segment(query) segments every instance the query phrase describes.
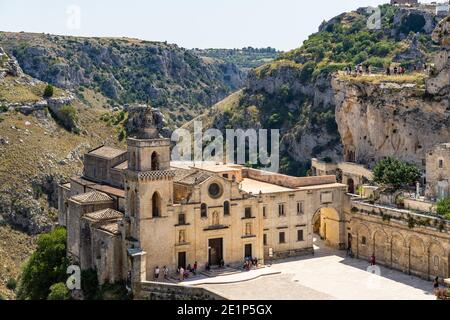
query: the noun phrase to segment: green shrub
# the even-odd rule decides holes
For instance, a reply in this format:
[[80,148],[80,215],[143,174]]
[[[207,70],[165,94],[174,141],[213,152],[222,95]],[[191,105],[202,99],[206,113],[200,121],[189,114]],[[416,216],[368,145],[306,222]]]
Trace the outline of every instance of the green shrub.
[[398,189],[403,186],[410,185],[414,183],[419,179],[421,175],[419,170],[416,166],[392,157],[387,158],[379,161],[375,166],[373,170],[374,178],[374,182],[384,185],[390,186],[395,189]]
[[58,282],[60,283],[53,284],[50,288],[50,292],[47,298],[47,300],[68,300],[70,297],[70,293],[65,283],[63,282]]
[[9,278],[7,282],[6,287],[10,290],[15,290],[17,285],[17,281],[13,278]]
[[38,238],[36,251],[32,254],[23,267],[19,282],[17,295],[18,299],[27,299],[36,300],[47,299],[50,292],[50,286],[56,283],[65,281],[67,277],[66,271],[68,264],[68,260],[66,256],[66,238],[67,234],[65,228],[57,228],[48,233],[42,234]]
[[98,299],[99,294],[98,289],[99,291],[99,286],[97,273],[95,270],[91,269],[86,269],[88,270],[82,270],[81,273],[81,286],[85,300],[94,300]]
[[44,98],[49,98],[53,96],[54,92],[54,87],[51,85],[49,84],[45,87],[43,95]]
[[8,111],[8,107],[6,105],[2,104],[0,106],[0,113],[7,112]]
[[449,197],[441,199],[437,203],[437,213],[441,216],[445,217],[446,219],[450,219],[450,197]]

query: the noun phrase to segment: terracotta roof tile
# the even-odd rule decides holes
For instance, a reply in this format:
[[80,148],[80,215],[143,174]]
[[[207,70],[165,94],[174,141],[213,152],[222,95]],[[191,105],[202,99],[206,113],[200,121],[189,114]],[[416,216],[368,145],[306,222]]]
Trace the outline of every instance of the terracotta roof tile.
[[86,214],[85,217],[98,221],[106,220],[119,219],[123,218],[123,213],[120,212],[110,208]]
[[111,197],[104,193],[97,191],[92,191],[90,192],[89,192],[73,196],[70,198],[73,200],[80,203],[88,203],[101,202],[110,201],[114,200]]
[[110,222],[112,223],[103,224],[98,227],[99,230],[107,231],[108,232],[115,235],[120,234],[120,232],[118,222]]

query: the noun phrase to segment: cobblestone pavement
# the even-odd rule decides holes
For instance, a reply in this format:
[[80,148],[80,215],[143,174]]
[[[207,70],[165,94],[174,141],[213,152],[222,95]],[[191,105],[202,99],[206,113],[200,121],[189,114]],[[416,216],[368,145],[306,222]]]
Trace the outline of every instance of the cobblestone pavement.
[[[426,281],[416,277],[407,275],[401,272],[382,267],[379,267],[380,276],[367,271],[368,263],[362,260],[346,257],[344,252],[331,249],[323,246],[321,242],[316,240],[315,255],[299,258],[293,258],[280,261],[272,265],[269,270],[282,272],[277,275],[270,275],[247,281],[225,284],[203,284],[202,286],[220,294],[230,299],[300,299],[308,300],[315,299],[359,299],[378,300],[382,299],[393,300],[434,300],[435,298],[432,292],[432,282]],[[235,275],[221,277],[223,282],[234,280]]]

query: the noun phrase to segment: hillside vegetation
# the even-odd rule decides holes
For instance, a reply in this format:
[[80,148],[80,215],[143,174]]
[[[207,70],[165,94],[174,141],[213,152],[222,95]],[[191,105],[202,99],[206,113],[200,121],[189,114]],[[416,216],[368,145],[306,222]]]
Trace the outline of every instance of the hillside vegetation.
[[234,91],[242,87],[247,72],[242,69],[263,64],[275,56],[274,52],[262,53],[245,50],[207,50],[199,52],[195,50],[188,50],[173,44],[126,38],[91,38],[60,36],[44,34],[0,32],[0,46],[17,59],[24,72],[35,78],[52,84],[57,87],[73,90],[88,106],[94,95],[108,107],[117,107],[131,103],[150,103],[153,107],[160,108],[167,117],[171,127],[182,124]]
[[[233,95],[233,99],[225,99],[203,118],[214,126],[225,128],[230,126],[245,128],[273,128],[280,129],[282,138],[282,159],[281,168],[285,173],[303,175],[307,173],[311,157],[340,160],[343,153],[342,146],[335,115],[334,91],[331,86],[332,75],[348,66],[354,69],[357,64],[370,64],[373,71],[383,73],[386,67],[402,66],[406,68],[408,74],[403,77],[389,77],[389,81],[402,83],[409,82],[418,83],[423,87],[425,75],[412,73],[414,68],[430,62],[433,55],[440,47],[432,41],[431,34],[438,21],[428,13],[411,11],[388,5],[381,6],[382,28],[373,30],[367,27],[367,22],[370,15],[365,8],[342,14],[321,24],[318,32],[310,36],[300,48],[281,54],[273,61],[250,71],[247,84],[238,96]],[[383,74],[377,76],[359,77],[354,80],[376,84],[385,80]],[[429,20],[429,24],[418,24],[418,17]]]

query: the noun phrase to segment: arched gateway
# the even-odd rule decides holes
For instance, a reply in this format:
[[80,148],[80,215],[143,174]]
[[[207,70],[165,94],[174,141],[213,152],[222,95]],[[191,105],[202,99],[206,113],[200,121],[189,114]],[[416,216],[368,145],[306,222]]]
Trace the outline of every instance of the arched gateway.
[[346,249],[347,247],[346,239],[345,234],[345,221],[343,213],[341,213],[336,209],[332,207],[320,207],[314,214],[311,221],[312,225],[312,229],[314,233],[324,240],[326,245],[334,248],[341,249]]

